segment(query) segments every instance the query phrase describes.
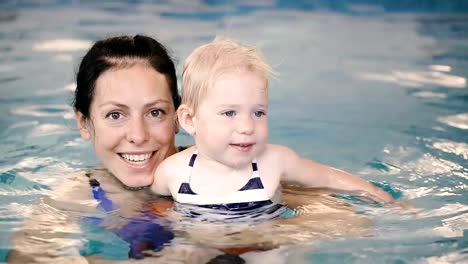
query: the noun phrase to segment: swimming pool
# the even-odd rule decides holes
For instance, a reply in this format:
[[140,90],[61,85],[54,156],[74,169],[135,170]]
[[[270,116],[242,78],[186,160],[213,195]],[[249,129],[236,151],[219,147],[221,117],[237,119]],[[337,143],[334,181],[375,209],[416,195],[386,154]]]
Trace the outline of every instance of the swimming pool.
[[[69,105],[75,72],[80,57],[94,40],[110,35],[143,33],[156,37],[173,49],[180,69],[184,59],[194,47],[213,39],[215,35],[226,35],[260,47],[267,59],[280,75],[271,85],[270,141],[287,145],[307,157],[357,174],[378,183],[388,183],[422,211],[417,215],[401,215],[384,208],[351,202],[356,209],[373,221],[373,236],[337,237],[315,241],[313,247],[298,247],[294,257],[305,262],[346,263],[415,263],[460,262],[468,257],[468,96],[466,80],[468,76],[468,4],[463,1],[423,1],[417,5],[409,1],[257,1],[253,4],[247,2],[213,1],[187,2],[179,1],[114,1],[106,2],[49,0],[45,1],[3,1],[0,6],[0,156],[0,262],[4,261],[11,244],[10,238],[32,211],[39,197],[72,172],[96,166],[97,162],[89,146],[79,138]],[[186,136],[179,134],[178,143],[184,145],[190,142]]]

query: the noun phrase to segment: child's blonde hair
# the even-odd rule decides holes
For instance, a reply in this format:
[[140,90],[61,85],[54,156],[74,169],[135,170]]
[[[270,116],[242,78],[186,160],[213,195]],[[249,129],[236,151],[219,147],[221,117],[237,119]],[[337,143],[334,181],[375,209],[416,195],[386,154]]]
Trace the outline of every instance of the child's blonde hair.
[[238,42],[231,39],[217,37],[213,42],[200,46],[193,51],[186,60],[183,68],[182,81],[182,104],[186,104],[195,111],[208,88],[212,87],[218,77],[225,73],[235,70],[246,70],[255,72],[264,77],[268,85],[268,80],[272,73],[272,69],[263,59],[259,51],[254,47],[250,47],[243,45]]

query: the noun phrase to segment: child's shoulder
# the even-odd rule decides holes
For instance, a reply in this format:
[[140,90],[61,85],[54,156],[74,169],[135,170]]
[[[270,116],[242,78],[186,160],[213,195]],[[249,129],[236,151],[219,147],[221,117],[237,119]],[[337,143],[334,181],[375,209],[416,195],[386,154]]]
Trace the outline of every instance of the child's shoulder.
[[184,161],[188,164],[190,158],[195,151],[196,150],[195,146],[190,146],[168,157],[164,160],[164,162],[168,162],[175,163],[184,162]]
[[192,146],[188,147],[183,150],[176,153],[166,158],[157,168],[161,167],[161,169],[167,170],[171,168],[181,168],[181,166],[185,165],[183,164],[188,165],[191,156],[194,152],[196,147]]
[[263,153],[258,157],[257,158],[259,161],[262,160],[265,162],[272,163],[282,163],[282,161],[286,160],[295,155],[295,152],[286,146],[282,145],[274,144],[268,144]]
[[280,157],[284,155],[290,155],[294,153],[294,151],[287,147],[287,146],[275,144],[268,144],[265,150],[264,155],[265,155],[273,157]]

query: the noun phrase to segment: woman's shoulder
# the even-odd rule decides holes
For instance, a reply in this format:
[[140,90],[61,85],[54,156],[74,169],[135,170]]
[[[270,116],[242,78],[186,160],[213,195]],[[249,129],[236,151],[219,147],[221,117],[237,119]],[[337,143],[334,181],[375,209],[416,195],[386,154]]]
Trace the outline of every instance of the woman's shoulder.
[[66,176],[56,185],[50,186],[51,190],[49,193],[49,196],[61,196],[70,194],[71,195],[81,190],[80,193],[83,194],[83,188],[89,185],[89,179],[87,176],[88,172],[80,171]]
[[52,206],[58,209],[61,209],[77,211],[92,211],[96,209],[97,201],[93,198],[91,188],[89,182],[90,179],[89,174],[92,172],[80,171],[67,176],[58,184],[54,186],[51,186],[51,191],[43,198],[43,202]]

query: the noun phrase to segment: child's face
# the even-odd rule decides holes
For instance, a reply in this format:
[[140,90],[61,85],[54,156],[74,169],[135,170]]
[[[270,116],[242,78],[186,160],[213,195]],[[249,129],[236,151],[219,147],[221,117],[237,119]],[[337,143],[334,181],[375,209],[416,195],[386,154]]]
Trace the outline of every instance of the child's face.
[[231,167],[240,168],[247,165],[265,150],[268,139],[267,109],[268,111],[267,84],[265,78],[254,72],[243,70],[225,73],[218,78],[212,87],[208,88],[207,92],[198,107],[194,118],[195,132],[194,137],[199,153]]

